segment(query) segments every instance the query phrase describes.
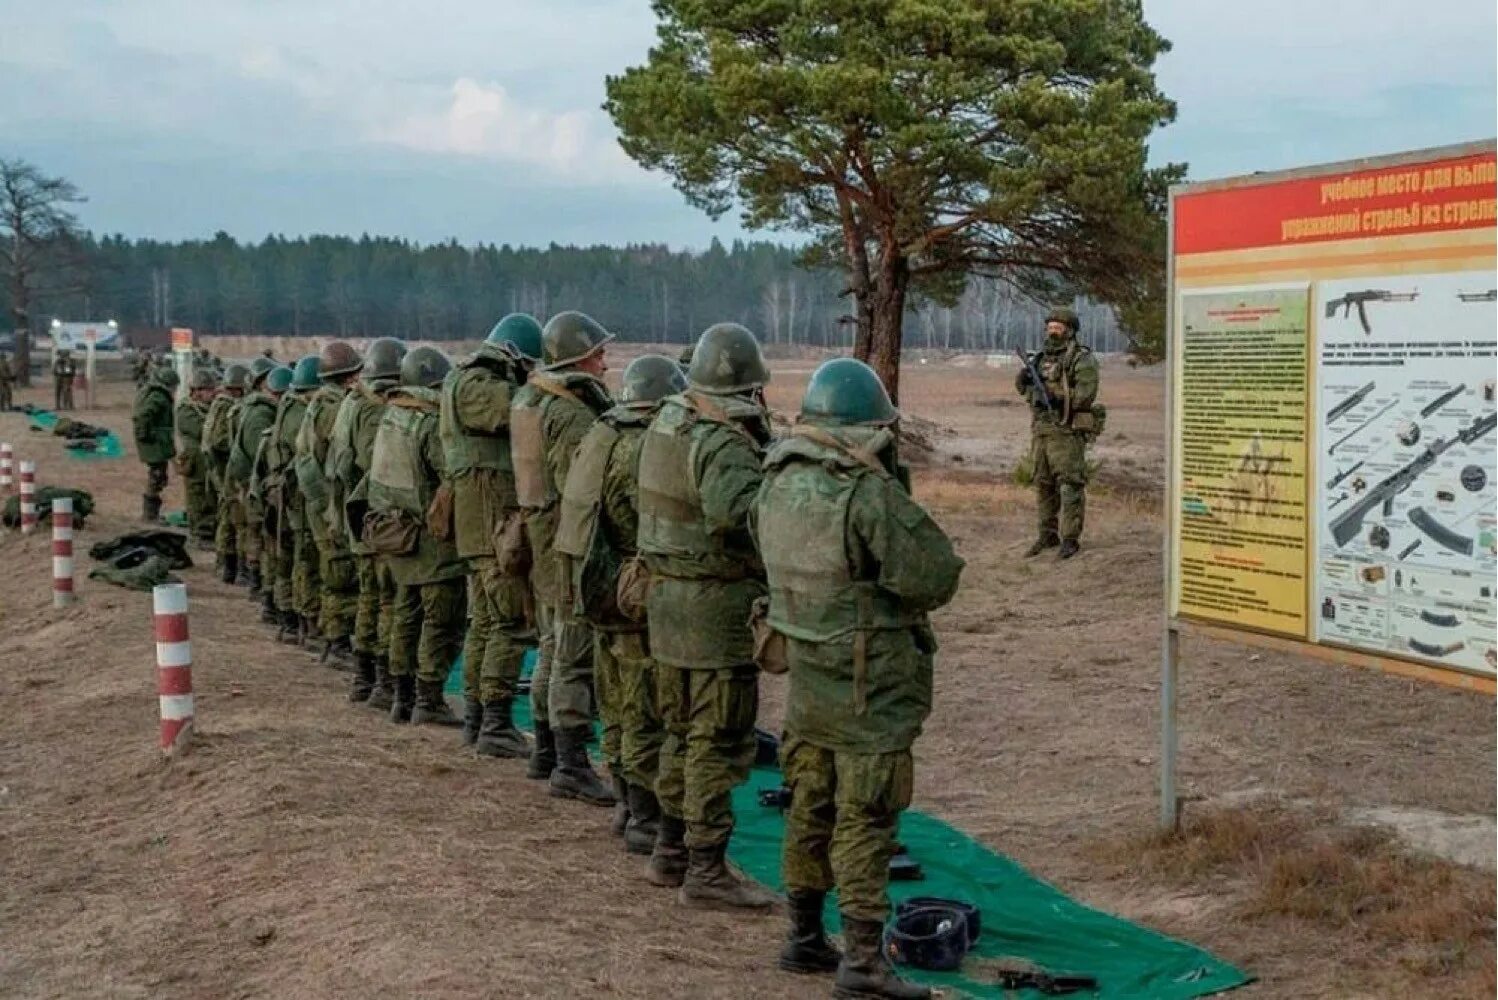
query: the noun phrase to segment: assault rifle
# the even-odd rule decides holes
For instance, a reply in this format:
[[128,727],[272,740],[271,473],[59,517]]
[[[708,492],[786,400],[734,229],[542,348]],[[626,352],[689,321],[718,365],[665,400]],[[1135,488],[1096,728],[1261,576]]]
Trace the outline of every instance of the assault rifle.
[[1356,307],[1361,326],[1365,334],[1372,333],[1366,310],[1366,303],[1371,302],[1401,302],[1414,301],[1419,295],[1418,291],[1407,293],[1397,293],[1386,290],[1371,289],[1347,294],[1340,298],[1326,302],[1325,318],[1333,318],[1338,308],[1342,309],[1344,318],[1349,315],[1353,307]]
[[1055,412],[1055,403],[1048,392],[1035,364],[1033,356],[1026,354],[1016,346],[1015,351],[1025,369],[1030,384],[1035,390],[1040,401],[1046,410]]
[[1381,506],[1385,516],[1391,514],[1395,497],[1406,490],[1437,461],[1440,455],[1455,444],[1469,444],[1491,432],[1498,423],[1498,414],[1489,413],[1474,421],[1471,426],[1448,438],[1434,441],[1415,459],[1370,489],[1331,523],[1332,536],[1337,547],[1341,548],[1360,533],[1365,516],[1377,506]]

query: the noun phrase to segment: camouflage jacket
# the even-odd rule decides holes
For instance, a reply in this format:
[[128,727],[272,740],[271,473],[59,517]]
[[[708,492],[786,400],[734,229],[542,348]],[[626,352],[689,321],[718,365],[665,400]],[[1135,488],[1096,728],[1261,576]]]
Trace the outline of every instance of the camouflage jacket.
[[[423,512],[446,478],[445,465],[438,433],[438,395],[429,389],[404,386],[389,393],[375,437],[372,453],[368,503],[373,511],[398,510],[415,517],[418,507]],[[398,585],[417,586],[463,577],[467,572],[466,563],[459,557],[453,541],[439,539],[430,532],[425,515],[416,517],[420,523],[417,547],[410,555],[385,557]],[[383,482],[385,469],[393,470],[390,484]]]
[[785,731],[824,748],[862,753],[883,753],[907,749],[918,735],[931,706],[933,655],[937,646],[926,615],[953,598],[963,565],[945,534],[887,470],[867,453],[885,450],[871,438],[888,432],[870,428],[813,428],[799,427],[772,448],[765,460],[766,477],[756,497],[752,522],[765,562],[770,599],[769,625],[786,637],[790,679]]
[[133,411],[134,438],[141,461],[150,464],[169,462],[175,455],[173,404],[171,393],[165,387],[153,382],[141,387],[136,394]]
[[200,459],[203,448],[203,433],[208,410],[208,405],[188,397],[177,404],[175,411],[175,421],[181,454],[194,460]]
[[1044,405],[1037,390],[1030,384],[1027,369],[1022,369],[1016,374],[1015,389],[1030,403],[1032,410],[1032,428],[1036,430],[1069,429],[1075,414],[1089,410],[1096,399],[1099,388],[1099,371],[1096,359],[1090,349],[1078,343],[1074,337],[1068,337],[1058,343],[1047,338],[1044,348],[1031,356],[1045,384],[1054,408],[1048,410]]
[[481,353],[477,359],[455,368],[448,375],[441,392],[440,436],[450,473],[454,499],[455,538],[459,554],[465,558],[493,556],[493,531],[505,516],[518,508],[509,436],[510,407],[520,384],[512,365]]

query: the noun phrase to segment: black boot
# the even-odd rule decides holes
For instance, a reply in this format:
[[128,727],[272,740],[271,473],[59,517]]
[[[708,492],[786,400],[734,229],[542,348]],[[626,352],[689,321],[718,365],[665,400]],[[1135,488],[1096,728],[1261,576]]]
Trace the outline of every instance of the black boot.
[[1062,540],[1057,556],[1059,560],[1063,560],[1071,558],[1079,552],[1080,547],[1078,541],[1072,538]]
[[484,712],[482,703],[473,697],[465,697],[465,712],[462,724],[461,740],[464,745],[475,745],[482,725]]
[[391,723],[408,723],[412,719],[415,697],[415,677],[408,674],[392,677],[393,698],[388,717]]
[[261,609],[260,616],[263,623],[280,626],[281,618],[275,607],[273,597],[270,591],[263,590],[260,596]]
[[301,635],[302,619],[293,611],[281,611],[278,615],[279,624],[276,638],[278,642],[288,643],[301,646]]
[[630,817],[629,805],[627,797],[628,785],[620,774],[611,774],[612,786],[615,799],[615,806],[611,824],[611,832],[614,836],[623,837],[627,828]]
[[895,971],[883,951],[883,926],[881,922],[853,918],[843,914],[844,955],[837,969],[834,984],[834,997],[843,1000],[928,1000],[932,995],[930,989],[903,980]]
[[263,597],[263,580],[259,566],[248,564],[245,568],[245,584],[248,588],[248,597],[253,600]]
[[535,741],[527,768],[526,777],[533,780],[549,780],[557,764],[557,754],[554,734],[547,722],[536,720],[534,724]]
[[594,805],[611,806],[615,804],[615,796],[594,770],[588,756],[586,742],[590,735],[590,727],[585,725],[556,732],[557,764],[550,777],[550,794],[554,797],[577,799]]
[[250,587],[252,582],[251,573],[251,568],[248,563],[242,560],[238,560],[238,555],[236,552],[233,556],[238,562],[238,576],[233,582],[241,586]]
[[415,685],[416,691],[416,698],[410,721],[414,724],[421,724],[448,727],[460,727],[463,723],[452,711],[445,698],[442,681],[417,681]]
[[683,819],[661,811],[656,840],[646,870],[647,879],[656,886],[671,888],[682,886],[688,865],[688,853],[684,844],[685,826]]
[[791,890],[788,894],[790,925],[786,941],[778,960],[779,968],[786,971],[807,974],[832,973],[838,969],[842,956],[826,937],[822,915],[827,892],[818,890]]
[[348,670],[354,661],[354,655],[349,636],[339,636],[325,640],[323,648],[319,658],[319,662],[336,670]]
[[394,685],[393,680],[388,671],[388,661],[382,656],[375,656],[375,665],[374,684],[365,705],[378,711],[387,712],[391,709],[394,703]]
[[222,582],[229,584],[235,583],[238,577],[240,568],[237,553],[230,552],[224,556],[221,571]]
[[376,663],[374,657],[367,653],[357,653],[348,698],[351,703],[367,702],[373,690],[376,676]]
[[478,753],[488,756],[513,759],[529,757],[531,753],[531,743],[512,722],[512,698],[503,698],[482,705],[483,717],[475,747]]
[[1046,550],[1057,546],[1061,543],[1059,539],[1054,533],[1048,533],[1038,538],[1024,554],[1024,558],[1031,558],[1040,554]]
[[661,815],[658,800],[651,789],[626,782],[629,820],[624,834],[626,849],[629,853],[644,856],[652,855],[657,838]]
[[677,898],[678,904],[689,908],[734,911],[744,910],[768,912],[775,902],[775,896],[737,871],[726,859],[727,840],[713,846],[688,848],[689,864]]
[[143,495],[142,518],[146,523],[154,523],[158,522],[160,517],[161,503],[161,498],[149,495]]

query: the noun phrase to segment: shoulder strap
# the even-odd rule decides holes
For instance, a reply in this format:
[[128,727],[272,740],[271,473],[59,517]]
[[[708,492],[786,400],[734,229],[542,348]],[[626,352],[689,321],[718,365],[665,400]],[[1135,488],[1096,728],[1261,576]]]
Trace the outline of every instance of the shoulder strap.
[[560,398],[570,399],[574,402],[582,403],[578,396],[565,386],[553,380],[534,373],[528,379],[529,383],[539,390]]
[[822,445],[850,458],[861,465],[886,478],[890,477],[888,470],[879,462],[877,455],[893,438],[893,433],[887,428],[882,429],[864,448],[856,447],[823,428],[808,424],[796,424],[791,428],[790,435],[801,437]]
[[[689,389],[681,395],[690,405],[689,409],[695,417],[702,418],[729,428],[750,440],[754,441],[753,435],[740,422],[733,420],[722,406],[705,394],[698,391]],[[757,448],[759,442],[755,442]]]
[[385,402],[389,405],[404,409],[430,413],[438,411],[439,406],[428,401],[405,395],[394,395],[386,398]]

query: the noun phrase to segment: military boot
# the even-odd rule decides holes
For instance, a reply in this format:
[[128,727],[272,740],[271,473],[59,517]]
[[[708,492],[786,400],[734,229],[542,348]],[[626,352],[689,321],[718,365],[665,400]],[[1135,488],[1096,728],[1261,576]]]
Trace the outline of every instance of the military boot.
[[270,591],[265,590],[260,594],[261,608],[260,616],[263,623],[280,626],[281,618],[275,607],[273,597]]
[[243,583],[248,589],[248,597],[253,600],[261,596],[262,590],[262,579],[259,567],[254,565],[244,564],[243,569]]
[[631,783],[626,783],[629,818],[624,834],[626,849],[629,853],[644,856],[652,855],[657,840],[661,814],[658,801],[651,789]]
[[[243,560],[238,560],[238,575],[233,582],[241,586],[250,587],[252,582],[252,568]],[[234,557],[237,561],[239,556],[235,552]]]
[[462,723],[461,740],[464,745],[475,746],[483,720],[483,705],[475,697],[465,697],[465,712]]
[[586,744],[592,730],[586,725],[555,732],[557,765],[550,775],[549,793],[554,797],[577,799],[590,804],[608,806],[615,805],[615,796],[594,770],[588,755]]
[[482,705],[483,717],[475,748],[479,754],[501,758],[515,758],[530,757],[532,744],[512,722],[512,698],[503,698]]
[[629,803],[627,797],[628,785],[620,774],[611,774],[612,786],[615,799],[615,806],[611,824],[611,832],[614,836],[623,837],[627,828],[630,817]]
[[392,677],[393,696],[388,718],[391,723],[409,723],[412,719],[415,697],[415,679],[413,675],[407,674]]
[[536,720],[534,726],[535,739],[525,777],[534,780],[549,780],[556,766],[557,760],[557,753],[554,734],[547,722]]
[[843,915],[844,954],[836,972],[833,995],[840,1000],[927,1000],[933,995],[928,988],[905,981],[893,969],[883,950],[883,924],[879,921],[862,920]]
[[790,924],[786,940],[778,960],[779,968],[785,971],[807,974],[830,973],[838,969],[842,955],[830,942],[825,934],[823,915],[826,892],[818,890],[791,890],[788,894]]
[[159,521],[162,502],[159,496],[143,495],[142,520],[148,523],[155,523]]
[[690,848],[688,866],[677,900],[679,905],[696,909],[770,911],[776,897],[736,871],[726,860],[727,840],[714,845]]
[[375,663],[374,684],[365,705],[378,711],[387,712],[392,708],[394,701],[394,687],[393,680],[388,671],[388,662],[384,656],[375,656]]
[[1060,539],[1054,534],[1045,534],[1036,540],[1024,554],[1024,558],[1031,558],[1040,554],[1050,548],[1060,545]]
[[1080,548],[1078,541],[1072,538],[1068,538],[1061,541],[1057,557],[1060,560],[1065,560],[1071,558],[1079,552]]
[[226,584],[234,584],[238,578],[240,570],[237,553],[229,553],[224,556],[221,568],[221,580]]
[[646,870],[646,877],[653,885],[669,888],[682,886],[688,865],[688,853],[684,844],[685,826],[683,819],[661,811],[656,839]]
[[339,636],[325,640],[322,652],[319,657],[319,663],[330,667],[336,670],[348,670],[355,661],[355,655],[352,649],[350,637],[346,636]]
[[442,681],[417,681],[415,685],[416,691],[415,703],[410,720],[412,724],[422,724],[446,727],[459,727],[463,725],[462,720],[453,713],[445,698]]
[[374,688],[376,675],[376,662],[374,657],[367,653],[357,653],[348,698],[351,703],[367,702]]
[[278,629],[276,639],[280,642],[301,645],[302,639],[301,631],[302,627],[302,618],[293,611],[280,611],[278,615]]

